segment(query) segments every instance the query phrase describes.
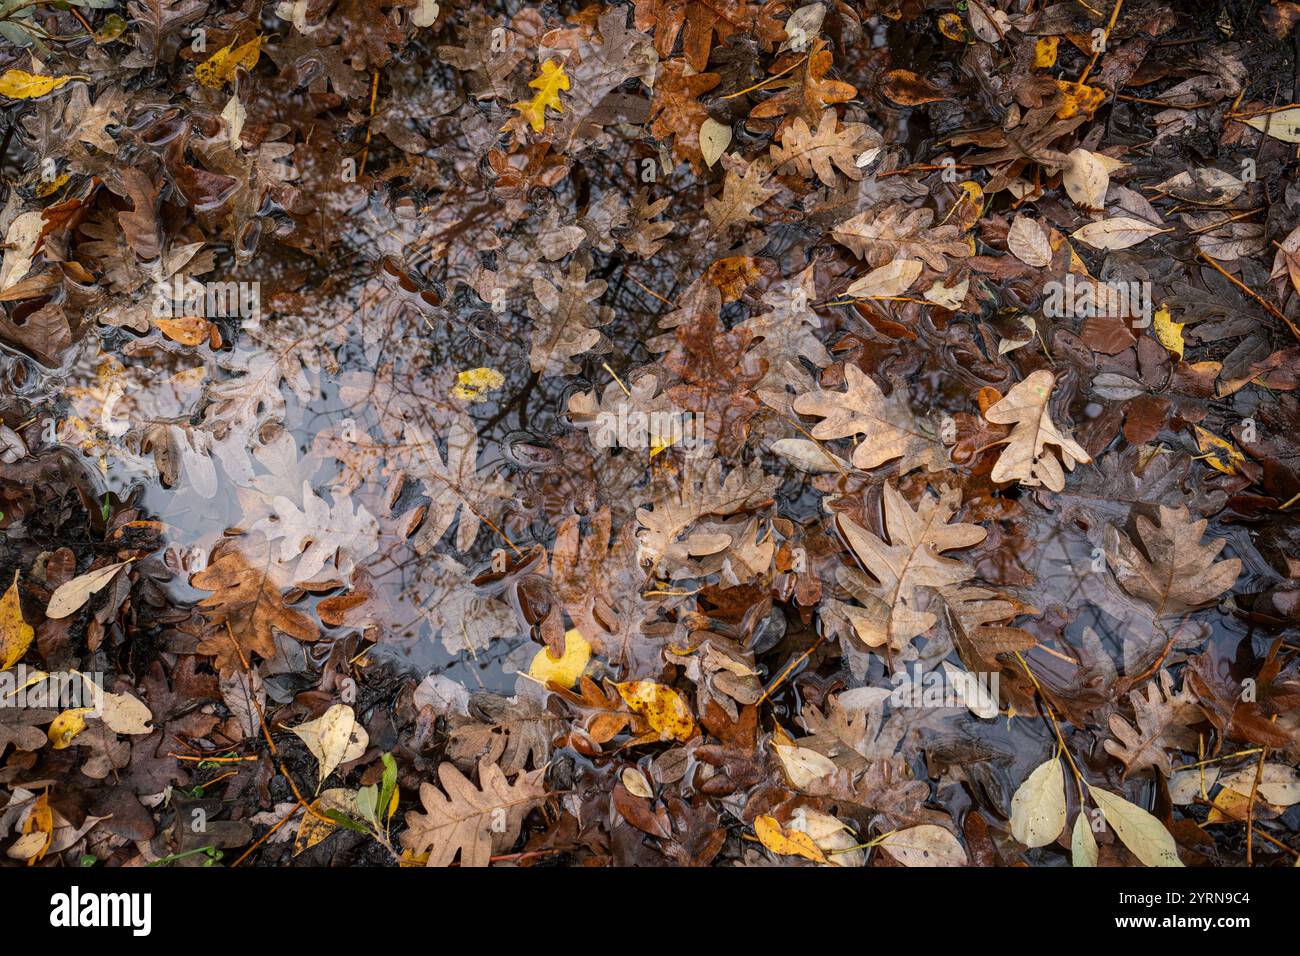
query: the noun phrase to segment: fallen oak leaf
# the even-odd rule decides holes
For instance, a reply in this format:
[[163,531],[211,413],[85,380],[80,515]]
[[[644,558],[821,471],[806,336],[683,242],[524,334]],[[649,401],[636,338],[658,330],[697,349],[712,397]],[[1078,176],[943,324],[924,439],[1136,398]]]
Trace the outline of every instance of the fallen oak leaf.
[[897,392],[888,400],[872,378],[851,363],[844,367],[845,388],[843,392],[820,389],[797,397],[792,405],[796,413],[824,418],[810,430],[814,439],[834,439],[864,436],[854,449],[851,458],[854,467],[867,470],[901,458],[900,471],[905,473],[919,467],[940,472],[948,467],[947,454],[938,437],[927,433],[920,425]]
[[484,867],[489,865],[494,850],[513,844],[518,837],[524,815],[545,798],[544,769],[518,774],[511,783],[499,766],[484,759],[479,765],[479,784],[477,788],[450,762],[440,763],[437,771],[442,790],[427,782],[420,785],[420,797],[425,813],[411,811],[406,814],[407,830],[401,834],[401,844],[416,857],[428,853],[426,866],[447,867],[459,856],[462,867]]
[[534,132],[543,132],[545,128],[546,111],[549,107],[557,113],[563,113],[563,108],[559,94],[570,89],[571,81],[560,62],[548,59],[542,65],[540,74],[527,84],[538,91],[530,101],[521,101],[511,104],[511,108],[519,111],[522,117],[528,121]]
[[984,528],[970,523],[949,523],[960,502],[960,492],[944,486],[939,497],[926,494],[915,511],[899,491],[887,482],[882,489],[886,530],[890,538],[889,544],[842,514],[838,524],[854,553],[879,584],[873,584],[860,572],[845,570],[842,582],[867,605],[866,609],[844,606],[857,635],[869,648],[887,645],[896,650],[937,623],[936,615],[921,607],[924,591],[962,583],[974,575],[967,563],[942,556],[943,551],[972,546],[988,536]]
[[197,605],[211,626],[211,632],[198,645],[198,653],[216,655],[215,664],[222,676],[243,669],[253,653],[270,660],[276,653],[275,631],[282,632],[299,641],[314,642],[319,636],[318,628],[308,616],[286,606],[280,591],[269,578],[267,572],[254,569],[237,549],[227,549],[215,556],[205,569],[192,575],[191,583],[195,588],[215,592]]
[[1142,514],[1136,517],[1137,534],[1143,546],[1143,551],[1123,532],[1109,524],[1105,533],[1106,559],[1116,580],[1125,591],[1150,603],[1158,616],[1173,615],[1210,603],[1234,584],[1243,564],[1238,557],[1216,563],[1215,559],[1226,543],[1224,539],[1214,539],[1208,544],[1200,543],[1208,522],[1204,519],[1193,521],[1185,504],[1175,508],[1159,505],[1160,521],[1159,527]]
[[[1027,485],[1041,485],[1049,490],[1058,492],[1064,489],[1064,474],[1062,464],[1071,471],[1076,463],[1089,463],[1092,457],[1069,436],[1061,432],[1049,416],[1048,401],[1056,380],[1053,373],[1040,369],[1015,386],[999,401],[984,411],[984,416],[990,423],[1015,425],[1011,433],[1003,442],[1007,444],[989,476],[993,482],[1017,481]],[[1049,445],[1059,448],[1060,461],[1046,450]]]

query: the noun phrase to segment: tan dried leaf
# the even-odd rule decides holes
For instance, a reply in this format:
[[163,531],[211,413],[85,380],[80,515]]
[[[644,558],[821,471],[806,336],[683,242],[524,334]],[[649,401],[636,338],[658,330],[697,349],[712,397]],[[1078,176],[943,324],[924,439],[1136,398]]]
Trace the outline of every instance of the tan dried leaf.
[[1242,562],[1237,558],[1215,562],[1225,543],[1225,539],[1213,539],[1207,544],[1200,543],[1207,525],[1207,520],[1193,521],[1186,506],[1170,507],[1161,504],[1159,527],[1142,515],[1136,516],[1137,534],[1143,545],[1142,550],[1124,533],[1112,525],[1107,527],[1105,538],[1107,560],[1115,578],[1125,591],[1150,603],[1157,619],[1208,604],[1233,585],[1241,570]]
[[915,511],[892,485],[883,485],[884,522],[891,541],[886,542],[842,515],[839,520],[840,528],[863,565],[879,583],[863,595],[870,606],[865,610],[849,608],[856,633],[868,646],[877,647],[887,643],[900,650],[908,640],[929,629],[936,621],[935,615],[921,606],[924,591],[959,584],[972,576],[972,569],[965,562],[941,556],[944,551],[972,546],[987,537],[984,528],[966,523],[948,524],[960,502],[960,492],[945,487],[938,498],[927,493]]
[[935,212],[927,208],[915,209],[899,204],[887,208],[882,212],[872,209],[858,215],[837,226],[833,231],[834,238],[873,266],[879,267],[897,258],[918,257],[937,272],[946,272],[948,267],[947,257],[966,258],[971,254],[969,245],[962,237],[958,225],[948,224],[931,227]]
[[478,765],[479,784],[478,788],[450,762],[439,764],[438,774],[442,790],[429,783],[421,783],[420,796],[425,812],[409,811],[406,818],[408,828],[401,836],[402,845],[418,856],[428,853],[427,867],[447,867],[459,856],[462,867],[488,867],[493,851],[514,843],[518,836],[524,815],[545,798],[544,769],[517,775],[512,784],[501,767],[485,760]]
[[[1016,385],[998,402],[986,410],[985,419],[994,424],[1015,424],[1006,441],[1007,445],[993,468],[991,479],[995,482],[1018,481],[1026,485],[1042,485],[1052,491],[1061,491],[1064,487],[1062,464],[1071,471],[1076,463],[1092,461],[1088,453],[1069,436],[1062,433],[1051,419],[1048,409],[1048,402],[1056,377],[1048,370],[1038,370]],[[1050,445],[1059,448],[1060,461],[1046,449]]]
[[851,455],[854,468],[871,469],[901,457],[900,474],[922,466],[931,471],[942,471],[948,467],[948,455],[939,439],[922,428],[897,392],[888,402],[870,375],[850,364],[845,366],[845,392],[818,390],[797,397],[793,406],[798,413],[824,418],[810,432],[815,439],[831,439],[864,436]]

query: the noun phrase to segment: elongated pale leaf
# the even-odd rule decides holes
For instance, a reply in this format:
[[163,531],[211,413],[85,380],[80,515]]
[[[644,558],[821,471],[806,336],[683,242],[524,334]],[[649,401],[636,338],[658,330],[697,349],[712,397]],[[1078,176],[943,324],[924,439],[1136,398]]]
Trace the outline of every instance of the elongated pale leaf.
[[1089,792],[1102,811],[1107,823],[1113,828],[1121,841],[1144,865],[1155,867],[1180,867],[1184,865],[1177,855],[1175,842],[1172,836],[1160,821],[1143,809],[1115,794],[1089,786]]
[[797,789],[806,790],[835,772],[836,766],[830,758],[812,749],[798,746],[775,744],[774,749],[792,785]]
[[958,867],[967,865],[967,855],[957,838],[945,828],[931,824],[924,824],[895,832],[885,837],[878,845],[905,867]]
[[1105,250],[1120,250],[1136,245],[1153,236],[1170,230],[1161,228],[1143,220],[1130,217],[1117,217],[1088,224],[1073,232],[1072,236],[1079,241],[1096,249]]
[[64,76],[54,76],[30,73],[20,69],[9,69],[0,75],[0,95],[13,99],[28,99],[40,97],[60,88],[72,80],[86,78],[74,75]]
[[771,451],[785,458],[802,471],[816,474],[849,470],[849,463],[821,447],[815,442],[805,439],[787,438],[774,441],[771,446]]
[[706,118],[703,122],[699,131],[700,150],[707,166],[712,167],[730,144],[732,136],[732,131],[730,127],[717,122],[711,118]]
[[52,595],[45,615],[52,619],[61,619],[70,615],[84,605],[89,598],[107,585],[119,570],[131,562],[127,561],[115,563],[79,576],[58,587]]
[[[1300,801],[1300,774],[1292,767],[1278,763],[1266,763],[1263,768],[1256,791],[1258,798],[1279,806],[1290,806]],[[1223,778],[1221,782],[1224,787],[1249,797],[1255,785],[1257,767],[1252,765]]]
[[873,270],[855,281],[847,290],[847,295],[864,298],[898,296],[908,290],[922,272],[923,264],[919,259],[899,259]]
[[1106,193],[1109,185],[1109,173],[1107,167],[1098,154],[1082,148],[1077,148],[1068,154],[1069,165],[1063,171],[1063,184],[1069,197],[1078,205],[1086,209],[1100,210],[1104,205]]
[[104,692],[103,697],[103,708],[102,719],[109,729],[116,733],[131,735],[153,733],[153,728],[149,724],[153,719],[152,713],[144,703],[132,695]]
[[1257,116],[1240,121],[1273,138],[1290,143],[1300,143],[1300,106]]
[[1055,755],[1038,766],[1018,788],[1012,799],[1010,820],[1012,835],[1019,841],[1029,847],[1039,847],[1054,842],[1064,829],[1066,821],[1066,800],[1064,780],[1060,759]]
[[20,660],[32,642],[35,632],[32,626],[26,623],[22,615],[18,587],[18,573],[16,570],[12,583],[0,600],[0,671],[7,670]]
[[1072,862],[1075,867],[1095,867],[1098,861],[1099,853],[1098,846],[1089,821],[1087,812],[1082,810],[1077,815],[1073,829],[1071,842],[1072,854]]

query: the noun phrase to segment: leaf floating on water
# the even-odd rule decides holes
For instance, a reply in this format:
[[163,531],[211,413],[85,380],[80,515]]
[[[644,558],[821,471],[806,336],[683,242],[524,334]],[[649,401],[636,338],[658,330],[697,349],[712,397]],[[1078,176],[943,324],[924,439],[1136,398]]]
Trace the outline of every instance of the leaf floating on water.
[[30,73],[20,69],[7,69],[0,77],[0,95],[12,99],[32,99],[41,97],[61,88],[73,80],[85,80],[89,77],[77,75],[54,76]]
[[1160,821],[1146,811],[1117,795],[1089,785],[1088,792],[1102,811],[1106,821],[1124,844],[1144,865],[1154,867],[1179,867],[1184,866],[1177,854],[1173,837]]
[[754,833],[767,849],[779,855],[795,855],[824,865],[828,862],[822,851],[808,834],[786,829],[774,817],[762,815],[754,819]]
[[904,866],[913,867],[958,867],[967,866],[968,860],[965,849],[949,830],[933,824],[924,824],[894,832],[880,839],[878,846]]
[[261,35],[237,46],[233,42],[222,48],[195,68],[195,77],[200,85],[213,89],[219,89],[233,80],[239,69],[251,71],[257,64],[265,38]]
[[563,113],[563,107],[559,93],[570,89],[571,81],[562,64],[554,60],[547,60],[542,65],[540,74],[527,84],[538,91],[531,100],[513,103],[511,108],[518,110],[529,123],[534,132],[541,133],[545,128],[546,110],[550,109],[557,113]]
[[0,600],[0,671],[4,671],[14,666],[25,654],[35,635],[35,629],[25,622],[22,613],[18,588],[19,572],[15,571],[12,582]]
[[1066,821],[1066,800],[1064,776],[1060,758],[1054,755],[1031,772],[1012,797],[1010,819],[1012,835],[1019,841],[1029,847],[1043,846],[1054,842],[1063,831]]

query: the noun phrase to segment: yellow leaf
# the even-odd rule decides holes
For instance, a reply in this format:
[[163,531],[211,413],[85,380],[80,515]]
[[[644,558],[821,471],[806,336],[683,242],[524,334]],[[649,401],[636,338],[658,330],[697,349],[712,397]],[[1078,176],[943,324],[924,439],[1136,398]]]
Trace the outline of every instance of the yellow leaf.
[[1172,320],[1170,311],[1167,305],[1162,304],[1153,317],[1155,334],[1162,345],[1169,351],[1177,355],[1179,359],[1183,359],[1185,345],[1182,332],[1185,323],[1177,323]]
[[42,199],[55,193],[65,184],[69,181],[70,176],[66,173],[60,175],[54,179],[42,181],[35,189],[35,194]]
[[1205,461],[1215,469],[1230,475],[1238,474],[1237,464],[1245,460],[1244,455],[1229,442],[1198,426],[1194,426],[1197,442]]
[[53,813],[48,803],[48,790],[38,798],[23,825],[23,834],[28,835],[43,835],[44,839],[34,841],[26,861],[29,866],[42,859],[52,842],[53,824]]
[[938,28],[942,35],[951,40],[962,43],[965,37],[965,30],[963,22],[957,14],[948,13],[941,16],[938,21]]
[[1054,36],[1040,37],[1035,44],[1035,59],[1034,66],[1038,69],[1045,69],[1050,68],[1056,64],[1059,44],[1059,37]]
[[30,73],[20,69],[9,69],[0,76],[0,95],[13,99],[30,99],[44,96],[60,88],[74,79],[86,79],[80,75],[52,76]]
[[484,393],[498,389],[504,384],[505,378],[501,372],[487,367],[480,367],[459,372],[457,376],[457,383],[452,390],[453,396],[459,399],[469,401],[477,400],[482,397]]
[[624,701],[632,711],[642,717],[659,736],[661,740],[689,741],[695,734],[696,728],[690,710],[677,692],[666,686],[652,681],[641,680],[621,683],[615,685]]
[[565,687],[572,687],[583,673],[591,657],[591,646],[576,628],[565,633],[565,653],[558,658],[552,656],[549,648],[542,648],[533,659],[529,668],[529,676],[543,684],[553,681]]
[[15,571],[14,579],[8,589],[0,600],[0,670],[7,670],[19,661],[28,649],[34,637],[34,629],[24,621],[21,610],[18,586],[18,572]]
[[1056,84],[1064,97],[1064,101],[1055,114],[1058,119],[1067,119],[1081,112],[1091,115],[1105,100],[1106,94],[1103,89],[1078,84],[1072,81],[1056,80]]
[[336,831],[338,825],[321,817],[327,817],[329,811],[334,810],[350,817],[356,817],[355,793],[341,788],[332,788],[325,791],[309,805],[310,812],[303,813],[295,839],[293,853],[295,857],[319,843]]
[[93,708],[72,708],[62,712],[52,721],[48,729],[48,737],[54,750],[65,749],[71,745],[74,738],[86,729],[85,715],[91,712]]
[[829,863],[810,835],[794,830],[787,830],[773,817],[764,815],[756,818],[754,822],[754,832],[765,848],[779,855],[798,856],[822,864]]
[[529,82],[530,87],[538,90],[531,101],[522,101],[512,104],[512,108],[519,110],[535,132],[542,132],[545,127],[545,111],[548,107],[559,113],[563,111],[559,96],[560,91],[570,90],[570,79],[559,62],[548,59],[542,66],[540,75]]
[[207,320],[196,316],[186,316],[181,318],[169,319],[153,319],[154,323],[161,332],[169,339],[185,346],[196,346],[208,341],[210,336],[211,326]]
[[250,71],[255,67],[258,61],[264,37],[260,35],[236,48],[233,41],[212,55],[208,60],[196,67],[195,76],[200,85],[217,90],[233,79],[240,66]]

